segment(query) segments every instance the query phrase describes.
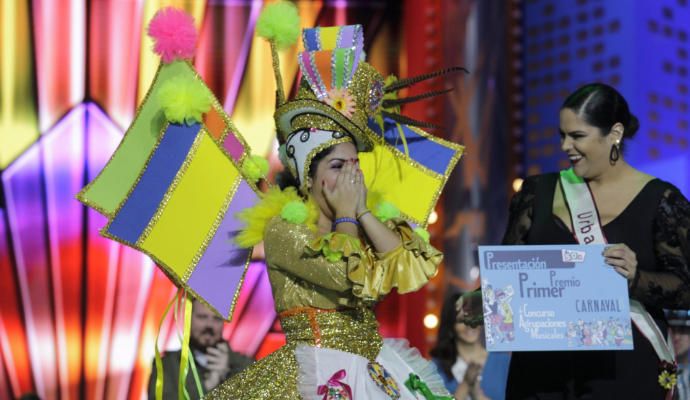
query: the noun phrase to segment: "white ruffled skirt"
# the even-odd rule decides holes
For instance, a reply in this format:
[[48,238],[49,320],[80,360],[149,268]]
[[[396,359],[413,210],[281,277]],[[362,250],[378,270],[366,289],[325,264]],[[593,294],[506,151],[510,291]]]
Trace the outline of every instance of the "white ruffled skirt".
[[408,341],[401,339],[384,339],[382,348],[375,361],[371,362],[366,358],[352,353],[326,348],[321,348],[305,345],[298,345],[294,351],[299,366],[298,389],[304,400],[318,400],[353,399],[357,400],[426,399],[424,393],[432,393],[436,396],[447,396],[452,399],[445,387],[433,363],[423,358],[417,349],[409,346]]

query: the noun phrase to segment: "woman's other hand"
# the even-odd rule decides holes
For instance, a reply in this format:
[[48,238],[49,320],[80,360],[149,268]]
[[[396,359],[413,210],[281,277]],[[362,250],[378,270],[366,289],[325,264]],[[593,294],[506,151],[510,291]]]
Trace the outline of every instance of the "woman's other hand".
[[340,218],[344,217],[355,218],[359,204],[360,188],[358,182],[358,168],[356,164],[356,160],[348,160],[343,166],[336,180],[335,185],[331,188],[323,185],[323,194],[329,206],[334,212],[336,218]]
[[626,244],[614,244],[606,248],[603,253],[606,263],[610,265],[622,276],[627,279],[629,283],[633,281],[637,272],[637,260],[635,252],[630,249]]
[[363,173],[359,166],[359,161],[355,165],[355,178],[358,194],[358,203],[356,211],[357,215],[361,214],[367,210],[367,189],[365,184],[364,179]]

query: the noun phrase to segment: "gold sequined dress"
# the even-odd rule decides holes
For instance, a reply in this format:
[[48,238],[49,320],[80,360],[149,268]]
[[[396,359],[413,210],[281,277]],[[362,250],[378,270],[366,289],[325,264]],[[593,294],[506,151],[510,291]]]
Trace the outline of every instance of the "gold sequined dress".
[[[384,342],[378,332],[378,325],[370,306],[396,287],[401,294],[420,289],[436,271],[443,255],[413,231],[407,223],[401,220],[390,220],[385,223],[400,235],[401,246],[385,254],[376,253],[370,246],[360,246],[358,240],[346,235],[333,233],[320,237],[306,225],[290,223],[277,216],[267,222],[264,237],[266,261],[276,307],[287,342],[285,346],[257,362],[240,374],[231,378],[207,395],[207,399],[302,399],[298,385],[300,369],[295,353],[297,348],[333,349],[358,355],[371,362],[377,359]],[[425,371],[417,372],[428,377],[434,373],[416,352],[418,366]],[[404,382],[398,382],[398,389],[405,391]],[[408,348],[401,351],[409,355],[415,352]],[[314,398],[325,398],[314,390]]]

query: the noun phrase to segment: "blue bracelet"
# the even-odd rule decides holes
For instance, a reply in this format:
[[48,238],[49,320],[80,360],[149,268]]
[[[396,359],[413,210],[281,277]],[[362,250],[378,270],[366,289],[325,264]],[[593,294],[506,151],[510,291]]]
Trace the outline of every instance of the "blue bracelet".
[[338,218],[334,220],[332,226],[332,230],[335,231],[336,227],[339,223],[343,223],[346,222],[351,223],[359,227],[359,223],[356,218],[345,217],[341,217],[343,218]]

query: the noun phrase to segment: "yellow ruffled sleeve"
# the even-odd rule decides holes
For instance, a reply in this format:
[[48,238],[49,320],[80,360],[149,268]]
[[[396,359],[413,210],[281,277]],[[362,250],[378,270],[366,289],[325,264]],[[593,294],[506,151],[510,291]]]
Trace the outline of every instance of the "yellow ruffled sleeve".
[[374,257],[363,256],[359,263],[348,263],[348,277],[353,284],[353,294],[360,298],[368,300],[378,300],[395,288],[402,294],[416,291],[426,284],[436,273],[444,255],[428,243],[411,228],[406,221],[399,219],[394,219],[386,222],[387,226],[399,234],[401,241],[401,245],[387,253],[375,253]]
[[332,232],[315,239],[305,247],[305,255],[312,257],[323,256],[330,262],[334,263],[343,260],[358,263],[362,256],[362,250],[360,240],[349,235],[336,232]]

